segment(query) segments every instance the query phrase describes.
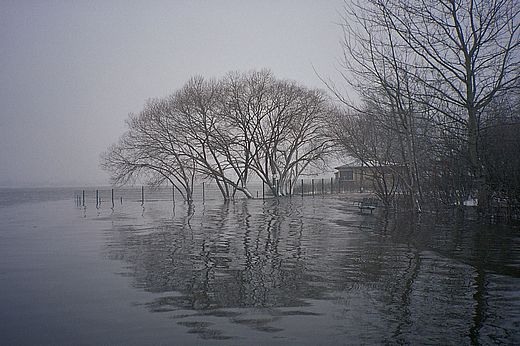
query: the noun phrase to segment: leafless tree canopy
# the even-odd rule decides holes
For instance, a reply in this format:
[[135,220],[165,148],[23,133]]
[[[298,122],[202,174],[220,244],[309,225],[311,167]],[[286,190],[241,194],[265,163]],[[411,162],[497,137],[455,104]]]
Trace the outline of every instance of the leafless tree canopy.
[[149,101],[138,115],[129,115],[128,130],[115,145],[102,155],[102,166],[109,171],[115,183],[125,183],[134,179],[138,176],[145,177],[149,183],[158,184],[168,181],[178,189],[188,201],[192,199],[193,183],[196,177],[214,180],[225,199],[233,198],[238,191],[252,198],[247,186],[251,178],[256,177],[263,181],[275,196],[287,194],[300,174],[309,166],[323,160],[333,145],[324,131],[330,107],[324,94],[320,91],[306,88],[293,82],[276,79],[271,72],[265,70],[246,73],[231,73],[218,80],[207,80],[202,77],[195,77],[189,80],[181,90],[166,98]]
[[353,102],[334,85],[328,83],[329,88],[349,110],[340,120],[350,124],[367,122],[379,128],[379,141],[392,150],[366,151],[356,147],[358,143],[366,144],[369,140],[359,138],[363,132],[352,133],[344,131],[339,140],[351,154],[365,161],[398,163],[407,168],[402,172],[405,191],[415,209],[419,210],[426,194],[451,200],[463,198],[473,191],[479,198],[479,204],[485,204],[489,197],[489,173],[483,160],[486,149],[482,140],[483,121],[492,102],[497,99],[503,100],[517,88],[520,74],[520,27],[519,23],[520,3],[516,0],[445,0],[441,1],[421,0],[375,0],[345,2],[342,25],[344,31],[342,67],[340,71],[345,81],[356,90],[362,103]]

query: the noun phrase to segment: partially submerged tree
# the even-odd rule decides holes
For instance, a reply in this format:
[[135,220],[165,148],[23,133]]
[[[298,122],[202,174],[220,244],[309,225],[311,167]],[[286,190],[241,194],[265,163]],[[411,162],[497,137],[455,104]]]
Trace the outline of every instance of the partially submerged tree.
[[300,175],[308,166],[325,159],[333,145],[326,135],[324,129],[330,110],[330,106],[324,94],[318,90],[311,90],[289,81],[276,80],[270,72],[266,70],[239,75],[234,73],[227,76],[226,111],[225,117],[234,131],[236,142],[235,158],[239,158],[244,168],[244,176],[248,176],[249,172],[254,172],[270,189],[274,196],[287,195]]
[[210,178],[215,181],[224,199],[229,200],[237,189],[243,192],[250,198],[251,195],[242,182],[242,174],[232,175],[238,172],[232,168],[241,168],[233,166],[230,155],[233,139],[230,128],[226,124],[222,115],[221,101],[224,91],[220,82],[213,80],[207,81],[202,77],[191,78],[183,88],[170,97],[172,101],[172,112],[178,121],[177,125],[181,131],[180,137],[185,146],[189,149],[189,156],[196,162],[195,169],[202,178]]
[[274,196],[286,195],[300,174],[310,165],[323,160],[333,145],[323,130],[329,107],[326,97],[322,92],[305,88],[293,82],[276,79],[270,71],[242,73],[231,73],[221,80],[206,80],[199,76],[189,80],[182,89],[165,99],[150,101],[139,115],[130,115],[128,132],[102,156],[102,164],[111,174],[115,183],[124,183],[140,175],[145,175],[150,183],[159,184],[167,180],[182,190],[183,195],[188,201],[192,199],[194,178],[213,179],[225,200],[233,198],[238,190],[248,197],[253,198],[247,186],[252,176],[260,178],[271,190]]
[[182,131],[177,120],[171,111],[172,107],[172,100],[150,100],[139,114],[130,114],[127,124],[129,129],[120,139],[118,143],[111,146],[101,157],[101,166],[111,174],[112,183],[123,184],[130,182],[134,182],[137,177],[142,176],[150,185],[159,185],[168,180],[181,194],[185,200],[191,201],[192,197],[196,163],[190,150],[182,140]]
[[[344,55],[342,77],[359,93],[361,104],[351,102],[330,83],[330,88],[342,102],[355,111],[374,121],[374,126],[385,126],[397,138],[401,155],[400,161],[406,168],[406,181],[416,209],[420,208],[419,200],[423,194],[423,180],[438,158],[429,159],[423,152],[428,148],[452,148],[461,146],[469,166],[464,166],[475,190],[479,193],[479,205],[487,205],[486,175],[483,170],[481,138],[480,134],[482,114],[493,99],[512,88],[518,87],[520,57],[519,52],[520,27],[519,22],[520,5],[517,0],[499,0],[495,1],[475,0],[462,1],[454,0],[437,1],[423,0],[367,0],[346,3],[342,26],[345,34],[343,44]],[[451,145],[454,140],[459,143],[455,146]]]
[[373,119],[366,116],[366,113],[352,112],[345,112],[338,109],[333,113],[332,121],[333,125],[330,127],[329,132],[332,136],[334,140],[341,148],[359,161],[365,169],[363,173],[372,185],[375,193],[387,208],[394,203],[397,191],[403,189],[402,181],[404,177],[402,176],[404,167],[400,164],[396,164],[399,158],[399,143],[397,139],[388,129],[383,126],[377,126],[374,122],[378,119]]

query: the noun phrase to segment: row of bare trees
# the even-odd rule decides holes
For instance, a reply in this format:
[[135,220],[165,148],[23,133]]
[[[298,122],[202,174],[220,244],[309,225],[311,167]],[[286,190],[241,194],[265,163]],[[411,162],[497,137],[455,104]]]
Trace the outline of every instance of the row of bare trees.
[[[498,165],[498,157],[518,160],[518,153],[509,145],[500,145],[500,136],[518,136],[518,114],[511,116],[502,103],[515,103],[518,113],[518,93],[520,72],[519,35],[520,3],[516,0],[354,0],[345,3],[342,27],[344,31],[342,69],[343,80],[358,93],[359,99],[355,103],[332,82],[324,81],[347,109],[336,113],[332,134],[347,152],[375,170],[384,166],[398,167],[395,172],[402,184],[401,188],[415,210],[421,210],[422,203],[429,199],[443,200],[449,203],[459,202],[471,195],[478,198],[479,206],[486,209],[493,196],[507,185],[504,181],[515,181],[520,173],[516,164]],[[497,174],[502,176],[500,189],[496,182]],[[387,199],[393,196],[389,189]]]
[[150,100],[139,114],[130,114],[127,132],[102,155],[102,166],[110,173],[114,183],[121,184],[143,176],[151,184],[157,185],[168,181],[180,192],[187,201],[192,201],[193,187],[195,179],[210,179],[216,183],[225,200],[232,199],[238,191],[251,199],[252,195],[247,183],[256,178],[264,182],[275,196],[288,194],[290,189],[303,171],[311,165],[319,164],[334,145],[324,132],[330,105],[324,94],[318,90],[309,89],[289,81],[276,79],[270,71],[263,70],[244,73],[231,73],[218,80],[207,80],[202,77],[193,77],[180,90],[165,98]]

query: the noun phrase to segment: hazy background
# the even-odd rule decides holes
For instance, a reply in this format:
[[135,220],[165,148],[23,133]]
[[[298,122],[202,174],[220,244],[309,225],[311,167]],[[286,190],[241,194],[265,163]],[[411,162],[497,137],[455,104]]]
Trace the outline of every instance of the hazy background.
[[340,28],[336,25],[343,0],[317,1],[43,1],[1,0],[0,9],[0,186],[76,186],[108,183],[108,176],[99,167],[99,155],[125,131],[124,122],[130,112],[139,112],[147,98],[162,97],[181,87],[190,76],[197,74],[209,77],[220,77],[229,71],[269,68],[280,78],[290,78],[311,87],[323,87],[312,66],[325,76],[335,76],[336,61],[340,54]]

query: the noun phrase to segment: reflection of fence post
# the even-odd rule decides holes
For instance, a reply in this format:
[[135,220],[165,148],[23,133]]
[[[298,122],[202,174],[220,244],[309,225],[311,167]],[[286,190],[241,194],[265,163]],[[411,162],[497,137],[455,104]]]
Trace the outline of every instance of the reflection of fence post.
[[85,206],[85,190],[82,190],[82,205]]
[[111,192],[111,198],[112,208],[114,208],[114,190],[112,187]]
[[141,189],[141,204],[144,205],[144,186],[142,186]]
[[321,181],[321,194],[324,195],[324,178],[322,178]]
[[330,190],[332,196],[333,193],[333,177],[329,178],[331,179],[330,186]]
[[172,182],[172,202],[175,203],[175,186]]
[[303,199],[304,196],[304,181],[305,180],[301,179],[301,195]]
[[314,179],[311,179],[312,191],[312,195],[314,198]]
[[289,182],[289,196],[292,197],[292,178]]
[[205,182],[202,182],[202,200],[204,204],[205,201]]
[[262,181],[262,199],[265,199],[265,183],[266,182]]
[[99,205],[98,198],[99,200],[99,192],[96,188],[96,207],[100,206]]

